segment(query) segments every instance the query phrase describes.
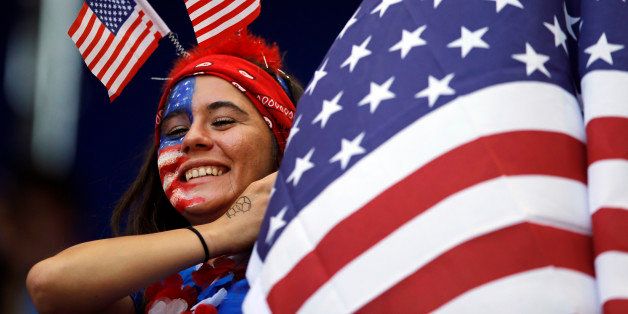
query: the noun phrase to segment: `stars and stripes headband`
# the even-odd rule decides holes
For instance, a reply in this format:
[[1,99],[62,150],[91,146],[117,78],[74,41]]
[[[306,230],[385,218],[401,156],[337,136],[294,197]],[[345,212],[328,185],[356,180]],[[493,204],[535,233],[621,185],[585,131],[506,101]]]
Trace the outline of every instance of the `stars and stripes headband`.
[[198,48],[177,63],[171,72],[158,106],[155,127],[155,133],[156,145],[159,145],[159,128],[164,112],[164,108],[171,90],[178,82],[187,77],[201,75],[216,76],[229,82],[246,96],[259,112],[271,130],[278,144],[280,153],[284,151],[296,108],[291,98],[284,82],[277,80],[265,70],[247,59],[268,67],[270,71],[277,73],[281,66],[281,60],[277,46],[269,46],[259,38],[243,32],[213,48]]

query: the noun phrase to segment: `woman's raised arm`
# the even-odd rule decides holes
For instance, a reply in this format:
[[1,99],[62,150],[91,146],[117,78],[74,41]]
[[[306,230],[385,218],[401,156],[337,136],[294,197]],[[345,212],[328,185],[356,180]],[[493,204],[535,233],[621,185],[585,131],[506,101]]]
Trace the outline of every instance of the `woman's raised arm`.
[[[27,278],[27,287],[38,310],[43,313],[70,312],[91,312],[105,310],[114,306],[117,310],[132,305],[126,296],[160,279],[200,262],[204,259],[204,251],[196,235],[188,229],[179,229],[152,234],[120,237],[82,243],[69,248],[54,256],[40,262],[31,269]],[[216,221],[195,227],[200,231],[208,246],[211,257],[242,252],[251,247],[257,236],[269,198],[269,194],[275,179],[276,172],[252,184],[239,196],[248,198],[251,206],[244,211],[234,209],[242,207],[234,207]]]

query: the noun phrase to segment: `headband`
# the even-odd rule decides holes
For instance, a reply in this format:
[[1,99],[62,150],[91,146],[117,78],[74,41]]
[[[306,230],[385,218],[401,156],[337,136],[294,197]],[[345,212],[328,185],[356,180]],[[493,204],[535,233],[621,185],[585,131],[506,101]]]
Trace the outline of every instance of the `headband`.
[[175,68],[174,73],[169,74],[171,79],[167,84],[159,102],[155,124],[156,145],[159,145],[159,128],[164,112],[164,107],[171,90],[178,82],[187,77],[201,75],[216,76],[230,83],[244,94],[256,108],[269,127],[279,146],[280,152],[284,151],[294,116],[295,106],[280,84],[267,72],[258,66],[246,60],[233,56],[221,54],[212,54],[196,58],[187,64]]

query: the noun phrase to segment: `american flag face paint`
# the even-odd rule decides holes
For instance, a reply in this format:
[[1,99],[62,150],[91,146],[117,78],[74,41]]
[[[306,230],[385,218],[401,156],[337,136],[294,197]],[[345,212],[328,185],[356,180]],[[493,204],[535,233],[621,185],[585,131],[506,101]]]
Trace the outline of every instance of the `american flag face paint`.
[[[205,199],[199,196],[192,190],[193,186],[184,182],[184,174],[180,173],[180,166],[188,159],[182,152],[182,143],[184,138],[185,132],[178,131],[184,126],[176,126],[160,132],[160,144],[158,154],[158,168],[160,177],[164,191],[174,208],[181,212],[190,207],[203,203]],[[175,114],[188,128],[193,121],[192,108],[192,100],[194,92],[195,82],[195,77],[190,77],[179,81],[172,90],[170,94],[164,110],[164,121]]]

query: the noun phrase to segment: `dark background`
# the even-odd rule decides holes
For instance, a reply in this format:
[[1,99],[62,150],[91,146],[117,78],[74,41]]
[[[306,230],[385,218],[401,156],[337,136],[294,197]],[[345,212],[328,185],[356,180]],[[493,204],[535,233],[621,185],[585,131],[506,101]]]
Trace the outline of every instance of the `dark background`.
[[[80,80],[65,82],[80,86],[76,140],[71,156],[70,166],[61,170],[38,164],[32,154],[34,86],[47,81],[37,81],[38,70],[36,64],[38,54],[47,53],[40,48],[40,28],[42,5],[50,1],[56,5],[73,4],[71,20],[77,15],[80,0],[25,0],[4,2],[0,15],[0,133],[0,277],[5,279],[1,285],[0,313],[24,313],[33,311],[24,288],[25,274],[35,262],[78,242],[110,236],[109,219],[115,203],[133,180],[143,159],[143,153],[151,141],[155,112],[162,82],[150,77],[165,77],[176,55],[174,47],[166,37],[114,103],[109,103],[105,88],[76,56],[81,68]],[[282,0],[262,0],[261,16],[250,26],[253,32],[279,44],[284,56],[284,67],[306,85],[337,35],[359,5],[359,0],[305,2]],[[176,33],[184,47],[189,48],[195,45],[194,35],[183,1],[163,0],[148,0],[172,31]],[[66,34],[59,34],[57,44],[74,46]],[[16,93],[22,97],[7,97]],[[58,80],[65,78],[48,78]]]

